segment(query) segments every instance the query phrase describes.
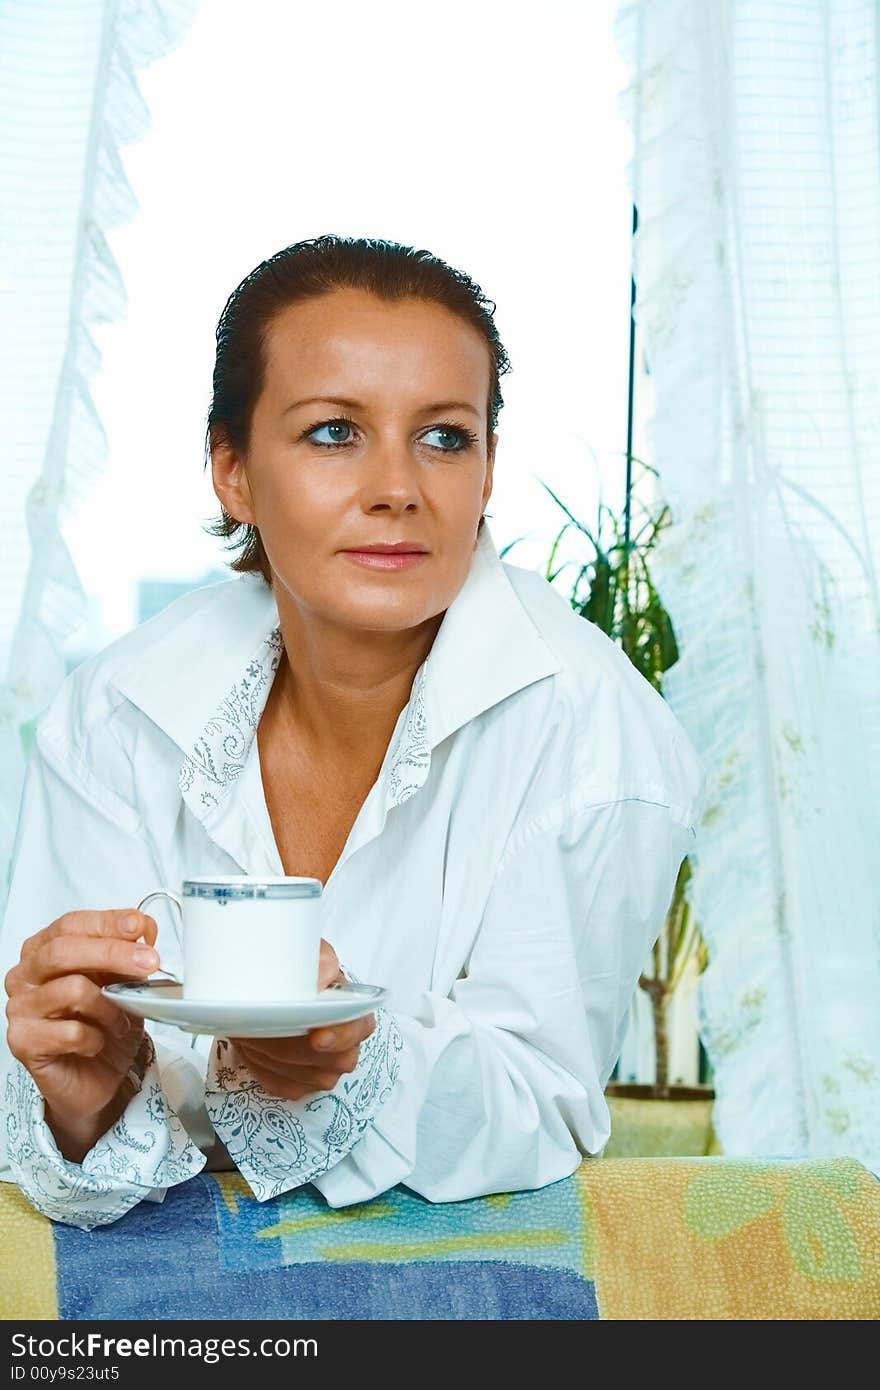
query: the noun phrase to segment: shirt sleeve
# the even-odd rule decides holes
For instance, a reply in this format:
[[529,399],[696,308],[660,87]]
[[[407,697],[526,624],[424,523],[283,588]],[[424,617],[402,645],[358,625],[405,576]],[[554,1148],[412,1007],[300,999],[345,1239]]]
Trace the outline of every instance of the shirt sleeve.
[[381,1110],[350,1153],[312,1179],[332,1207],[365,1201],[399,1183],[433,1201],[457,1201],[491,1193],[538,1188],[571,1174],[585,1155],[599,1155],[611,1134],[604,1088],[622,1044],[631,997],[672,899],[678,868],[695,839],[695,827],[679,823],[665,805],[629,799],[585,807],[573,814],[555,808],[528,824],[506,850],[464,968],[449,994],[428,990],[395,1007],[397,1078]]
[[[183,1099],[203,1098],[202,1059],[188,1061],[171,1039],[176,1030],[150,1025],[132,1077],[134,1095],[115,1124],[77,1164],[63,1157],[44,1118],[43,1098],[30,1072],[9,1052],[6,1027],[0,1029],[0,1094],[4,1099],[0,1178],[15,1181],[33,1206],[53,1219],[86,1229],[115,1220],[142,1198],[161,1200],[164,1190],[198,1172],[207,1161],[182,1122]],[[38,729],[25,775],[5,916],[0,934],[0,980],[19,960],[23,941],[69,910],[131,907],[159,884],[159,873],[134,811],[96,781],[84,764],[68,765],[52,741]],[[158,952],[163,961],[174,952],[159,920]],[[174,1096],[181,1096],[180,1114],[171,1101]]]
[[356,1069],[342,1075],[334,1088],[294,1101],[267,1094],[229,1039],[217,1038],[210,1057],[206,1085],[206,1105],[211,1124],[258,1200],[263,1201],[317,1178],[343,1159],[363,1139],[397,1082],[402,1041],[395,1019],[384,1007],[376,1010],[376,1027],[361,1045]]
[[32,1205],[49,1218],[87,1230],[116,1220],[139,1201],[188,1178],[203,1168],[207,1157],[194,1147],[175,1112],[167,1104],[152,1038],[145,1032],[142,1047],[130,1074],[135,1093],[122,1115],[78,1163],[64,1159],[44,1118],[43,1098],[30,1072],[15,1058],[6,1078],[7,1146],[11,1171]]

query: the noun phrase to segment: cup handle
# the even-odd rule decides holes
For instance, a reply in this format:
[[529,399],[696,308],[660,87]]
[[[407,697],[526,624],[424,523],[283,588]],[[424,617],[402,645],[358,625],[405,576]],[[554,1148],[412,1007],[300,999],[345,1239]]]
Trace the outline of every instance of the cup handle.
[[181,945],[182,927],[183,916],[181,899],[176,894],[167,890],[157,890],[149,894],[141,900],[137,907],[137,911],[143,911],[148,903],[159,898],[166,898],[173,902],[177,910],[180,923],[180,927],[178,930],[178,944]]
[[[137,910],[142,912],[148,903],[158,898],[166,898],[173,902],[177,910],[180,921],[181,928],[178,932],[178,944],[182,947],[182,926],[183,916],[181,900],[177,895],[168,890],[157,890],[147,895],[138,905]],[[196,1047],[198,1037],[194,1033],[190,1046],[192,1050]]]

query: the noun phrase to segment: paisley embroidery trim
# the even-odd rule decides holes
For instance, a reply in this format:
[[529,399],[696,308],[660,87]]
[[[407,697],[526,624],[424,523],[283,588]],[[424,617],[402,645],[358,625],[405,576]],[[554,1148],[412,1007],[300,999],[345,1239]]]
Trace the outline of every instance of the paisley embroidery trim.
[[218,708],[196,739],[191,753],[184,759],[177,782],[181,792],[189,802],[189,792],[205,810],[216,805],[240,776],[245,764],[257,725],[268,698],[272,682],[283,652],[283,640],[279,624],[269,633],[239,679],[222,699]]
[[6,1128],[8,1160],[17,1184],[34,1207],[48,1218],[87,1230],[117,1220],[156,1187],[167,1187],[188,1179],[203,1168],[208,1158],[193,1144],[179,1118],[165,1099],[153,1041],[146,1032],[133,1071],[135,1079],[141,1078],[140,1088],[111,1129],[97,1141],[79,1164],[63,1157],[44,1118],[43,1098],[31,1074],[17,1058],[6,1076]]
[[306,1183],[327,1170],[353,1150],[389,1096],[399,1075],[399,1055],[404,1043],[393,1015],[378,1007],[375,1030],[362,1042],[356,1070],[342,1075],[332,1090],[294,1101],[269,1095],[252,1075],[229,1039],[217,1038],[210,1056],[206,1086],[206,1109],[215,1130],[259,1202]]
[[[178,785],[185,800],[198,815],[218,805],[242,773],[283,652],[283,638],[279,624],[267,636],[239,679],[222,699],[216,712],[207,722],[181,766]],[[415,675],[404,725],[389,766],[388,793],[390,805],[401,805],[424,784],[430,767],[431,751],[427,725],[425,694],[429,658],[426,658]]]
[[407,716],[397,748],[394,753],[389,772],[389,797],[392,805],[400,805],[411,797],[424,783],[427,777],[431,760],[431,749],[428,734],[425,701],[425,692],[429,658],[425,659],[414,679]]

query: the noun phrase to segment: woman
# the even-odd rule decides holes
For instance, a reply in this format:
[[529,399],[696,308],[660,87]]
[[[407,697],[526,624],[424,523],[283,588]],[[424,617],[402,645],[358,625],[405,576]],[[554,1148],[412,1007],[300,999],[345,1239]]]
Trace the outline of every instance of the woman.
[[[261,1201],[312,1180],[333,1207],[364,1201],[400,1182],[436,1202],[543,1185],[564,1177],[608,1142],[609,1114],[602,1092],[616,1060],[639,971],[662,925],[682,858],[692,848],[703,797],[703,769],[673,713],[615,645],[537,574],[501,562],[486,525],[507,357],[479,286],[431,255],[392,243],[325,236],[293,245],[259,266],[232,295],[220,320],[207,446],[222,517],[213,530],[242,543],[231,580],[189,594],[73,671],[40,721],[28,767],[0,957],[9,998],[5,1057],[8,1169],[35,1207],[56,1219],[91,1229],[209,1165],[235,1164]],[[183,969],[172,925],[130,908],[154,888],[212,874],[305,874],[323,882],[322,984],[347,975],[392,987],[391,1005],[364,1020],[278,1041],[189,1038],[172,1027],[134,1022],[99,991],[106,981]]]

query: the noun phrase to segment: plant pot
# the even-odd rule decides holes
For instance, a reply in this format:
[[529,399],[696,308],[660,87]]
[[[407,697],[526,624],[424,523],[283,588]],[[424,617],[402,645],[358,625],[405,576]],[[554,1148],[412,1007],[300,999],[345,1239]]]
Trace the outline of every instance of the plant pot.
[[644,1156],[648,1157],[701,1156],[722,1153],[712,1126],[714,1088],[706,1086],[666,1086],[620,1084],[614,1083],[607,1086],[605,1092],[611,1117],[611,1136],[602,1155],[607,1158]]

